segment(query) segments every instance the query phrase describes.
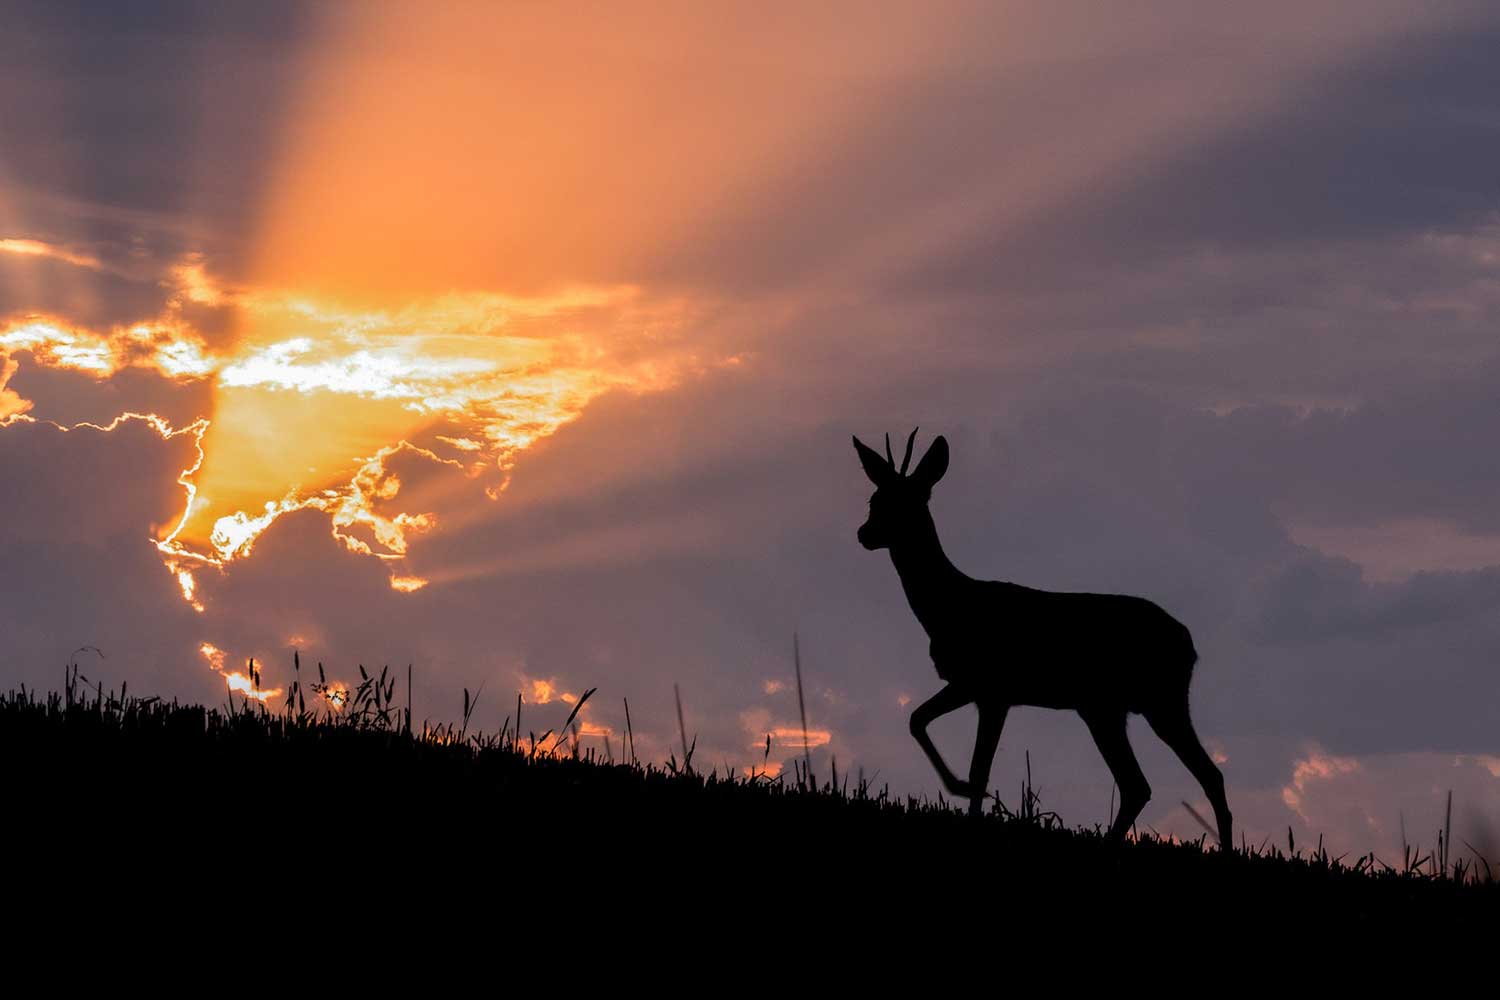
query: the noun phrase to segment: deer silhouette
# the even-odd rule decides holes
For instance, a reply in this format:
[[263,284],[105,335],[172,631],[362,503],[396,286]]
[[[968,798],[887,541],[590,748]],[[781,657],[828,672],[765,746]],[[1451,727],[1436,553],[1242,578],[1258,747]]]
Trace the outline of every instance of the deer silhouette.
[[[858,529],[858,540],[868,550],[888,549],[911,608],[930,638],[930,655],[944,688],[912,711],[909,728],[951,795],[969,799],[970,814],[979,815],[1003,725],[1010,707],[1024,705],[1077,711],[1087,726],[1120,789],[1120,805],[1108,835],[1122,840],[1149,800],[1150,789],[1127,738],[1127,715],[1142,714],[1159,737],[1175,752],[1203,788],[1214,810],[1220,844],[1226,850],[1232,846],[1232,817],[1226,801],[1222,774],[1202,745],[1190,720],[1188,689],[1197,654],[1189,630],[1153,602],[1134,596],[1043,591],[1007,582],[975,580],[957,569],[943,551],[929,507],[932,488],[948,470],[949,448],[943,436],[937,437],[909,476],[915,429],[898,470],[886,435],[884,457],[854,437],[854,445],[867,476],[875,486],[866,522]],[[927,732],[932,720],[972,703],[978,710],[977,738],[967,781],[960,780],[947,765]]]

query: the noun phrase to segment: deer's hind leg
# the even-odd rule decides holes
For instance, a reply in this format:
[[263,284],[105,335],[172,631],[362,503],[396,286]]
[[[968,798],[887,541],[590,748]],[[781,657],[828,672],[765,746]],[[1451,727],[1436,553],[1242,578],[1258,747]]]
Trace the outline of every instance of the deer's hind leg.
[[1233,850],[1232,816],[1227,803],[1224,780],[1221,772],[1202,744],[1194,729],[1185,699],[1181,706],[1166,711],[1158,710],[1146,713],[1146,717],[1153,729],[1168,747],[1174,751],[1202,787],[1214,811],[1220,845],[1223,850]]
[[1087,710],[1080,713],[1108,766],[1120,791],[1120,807],[1108,834],[1110,840],[1122,840],[1150,799],[1151,790],[1128,741],[1126,730],[1126,714],[1124,710]]

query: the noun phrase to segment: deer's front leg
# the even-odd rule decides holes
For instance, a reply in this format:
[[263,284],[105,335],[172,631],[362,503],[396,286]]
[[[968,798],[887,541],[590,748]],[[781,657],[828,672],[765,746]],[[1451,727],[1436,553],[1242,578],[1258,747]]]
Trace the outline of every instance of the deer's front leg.
[[913,710],[910,719],[911,733],[935,768],[942,783],[951,795],[958,797],[973,797],[969,783],[959,779],[946,764],[927,733],[927,726],[937,718],[970,703],[974,699],[950,684]]
[[978,704],[979,718],[975,747],[969,774],[970,804],[969,812],[972,817],[981,814],[992,764],[1008,712],[1008,705],[982,702]]

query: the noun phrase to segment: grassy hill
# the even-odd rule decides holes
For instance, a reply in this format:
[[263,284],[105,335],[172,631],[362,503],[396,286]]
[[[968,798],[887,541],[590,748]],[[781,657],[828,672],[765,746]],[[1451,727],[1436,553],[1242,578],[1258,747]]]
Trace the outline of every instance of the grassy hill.
[[1455,861],[1437,875],[1431,865],[1397,871],[1369,859],[1337,859],[1296,844],[1222,853],[1206,845],[1143,840],[1117,847],[1092,830],[1068,830],[1031,801],[972,820],[946,804],[900,798],[849,783],[725,775],[673,759],[666,765],[602,761],[564,738],[468,733],[462,724],[414,725],[393,702],[393,679],[368,677],[339,713],[307,711],[298,686],[280,711],[234,697],[219,709],[82,689],[74,674],[62,695],[19,691],[0,697],[0,758],[5,765],[11,856],[30,863],[13,867],[12,890],[28,870],[44,886],[65,872],[81,879],[207,880],[219,891],[309,891],[342,899],[481,899],[507,920],[635,922],[648,910],[681,925],[774,929],[831,921],[838,927],[907,928],[920,918],[923,933],[986,934],[1063,919],[1187,922],[1225,931],[1339,922],[1385,930],[1500,926],[1500,886],[1481,868]]

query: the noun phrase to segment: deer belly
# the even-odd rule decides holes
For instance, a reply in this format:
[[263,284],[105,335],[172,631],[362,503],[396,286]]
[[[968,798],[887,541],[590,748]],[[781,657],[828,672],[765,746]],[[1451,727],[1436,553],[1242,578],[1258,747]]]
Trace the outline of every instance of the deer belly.
[[940,679],[1011,704],[1063,709],[1072,709],[1096,699],[1119,680],[1106,669],[1101,657],[1068,657],[1059,659],[1045,651],[1028,652],[1024,655],[1000,659],[978,655],[970,644],[951,641],[931,643],[930,652],[934,667]]
[[1151,689],[1130,671],[1121,669],[1105,661],[1092,660],[1067,660],[1044,663],[1037,669],[1024,671],[1000,670],[995,692],[1011,704],[1065,710],[1079,710],[1093,706],[1139,712],[1143,710]]

